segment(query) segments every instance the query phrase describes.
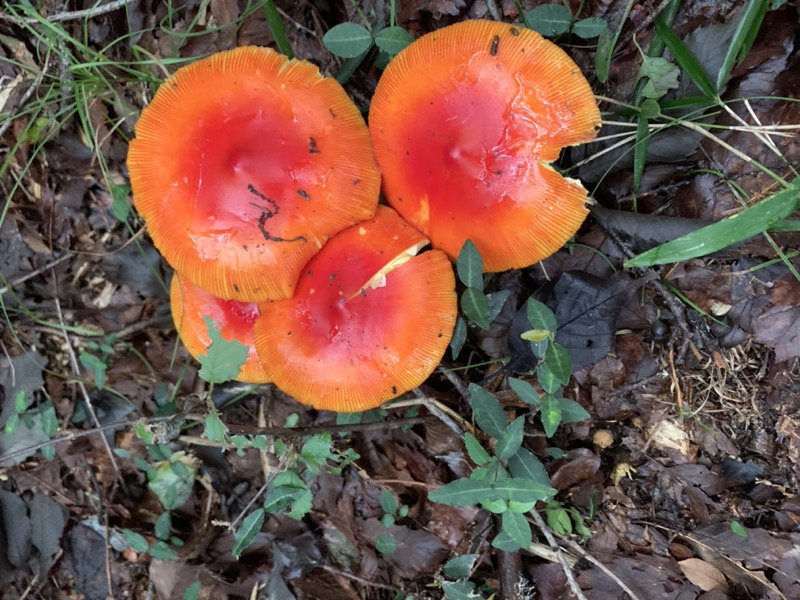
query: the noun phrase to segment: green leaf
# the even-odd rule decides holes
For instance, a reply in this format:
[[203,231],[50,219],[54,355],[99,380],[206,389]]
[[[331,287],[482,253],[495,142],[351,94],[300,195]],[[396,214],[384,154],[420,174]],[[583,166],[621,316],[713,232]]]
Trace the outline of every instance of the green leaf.
[[513,478],[497,482],[494,486],[494,493],[496,497],[506,499],[517,502],[524,502],[539,501],[547,499],[555,495],[557,491],[548,485],[542,485],[528,479],[522,478]]
[[382,534],[376,538],[375,546],[377,551],[383,555],[391,555],[397,550],[398,546],[396,539],[392,535],[386,534]]
[[482,291],[484,287],[483,272],[483,264],[482,259],[478,250],[474,243],[468,239],[463,245],[457,259],[456,266],[459,279],[466,287],[475,289]]
[[678,88],[680,70],[678,66],[668,61],[662,57],[651,57],[643,54],[642,60],[637,79],[648,79],[641,91],[641,95],[646,98],[654,99],[658,99],[667,94],[669,90]]
[[559,507],[546,510],[546,521],[552,530],[562,535],[570,535],[572,532],[572,522],[568,512],[559,506]]
[[171,523],[171,514],[169,511],[165,511],[157,518],[154,524],[154,532],[159,539],[164,540],[168,540],[170,536],[172,524]]
[[537,343],[542,342],[549,339],[553,335],[551,331],[540,329],[534,329],[523,332],[519,337],[524,340]]
[[736,214],[645,252],[625,263],[625,268],[650,266],[683,261],[712,253],[761,233],[783,220],[797,209],[800,196],[800,185],[795,181],[790,186],[776,193],[764,200]]
[[304,489],[298,491],[291,503],[290,509],[285,514],[292,519],[299,520],[303,519],[311,510],[313,502],[313,495],[309,489]]
[[473,409],[474,419],[482,431],[498,440],[508,425],[508,420],[500,404],[494,396],[476,384],[473,383],[469,385],[470,401]]
[[572,21],[572,16],[569,10],[562,4],[556,4],[554,3],[541,5],[527,12],[525,16],[526,22],[530,23],[533,30],[544,36],[553,37],[560,35],[569,31]]
[[591,39],[599,36],[608,30],[608,24],[605,20],[595,17],[582,19],[574,23],[572,30],[574,34],[584,39]]
[[112,202],[111,207],[111,214],[117,219],[122,222],[126,221],[130,213],[130,206],[127,199],[131,192],[130,186],[122,184],[114,185],[111,189]]
[[506,460],[515,454],[520,448],[523,442],[524,426],[525,418],[521,415],[509,424],[498,439],[495,450],[496,456],[502,460]]
[[105,388],[106,378],[106,372],[107,366],[103,360],[92,354],[85,352],[81,352],[79,358],[80,361],[83,367],[93,372],[96,387],[99,389]]
[[741,62],[748,54],[759,31],[770,4],[769,0],[750,0],[740,18],[728,48],[716,81],[716,88],[718,92],[723,89],[737,60]]
[[555,433],[562,420],[562,415],[560,405],[557,398],[549,393],[542,398],[541,403],[540,415],[544,430],[547,437],[552,437]]
[[542,389],[549,394],[554,394],[560,391],[561,384],[560,382],[560,378],[555,375],[548,364],[544,362],[540,362],[537,366],[537,378]]
[[415,40],[413,36],[402,27],[396,26],[394,27],[388,27],[383,29],[375,35],[375,42],[379,49],[391,56],[395,56]]
[[467,328],[465,320],[460,316],[458,315],[450,344],[451,353],[453,360],[456,360],[462,349],[467,337]]
[[611,59],[617,38],[608,28],[599,34],[597,48],[595,56],[595,69],[598,79],[602,83],[606,83],[609,75]]
[[323,37],[323,43],[328,50],[335,55],[344,58],[354,58],[364,53],[369,49],[373,42],[372,34],[362,26],[357,24],[346,22],[337,25],[331,28]]
[[183,600],[199,600],[201,589],[201,584],[198,580],[186,588],[183,596]]
[[622,13],[619,18],[618,24],[613,33],[608,29],[601,33],[598,39],[598,43],[595,60],[596,72],[599,80],[603,83],[607,81],[610,70],[612,56],[623,27],[636,0],[628,0]]
[[57,434],[59,424],[57,415],[52,400],[48,399],[41,405],[39,413],[41,421],[40,422],[41,430],[48,438],[52,439]]
[[496,535],[491,544],[494,547],[500,550],[508,552],[515,552],[520,549],[518,543],[503,529],[501,529],[497,536]]
[[506,532],[513,541],[517,544],[519,549],[526,549],[530,547],[532,540],[532,535],[530,526],[524,516],[516,512],[508,511],[503,514],[501,523],[502,531]]
[[319,473],[322,466],[326,465],[329,460],[336,462],[337,457],[331,452],[332,448],[332,435],[329,433],[322,433],[309,437],[303,445],[300,454],[311,474],[315,475]]
[[148,487],[167,510],[175,509],[187,502],[191,494],[197,470],[197,462],[190,457],[186,456],[184,452],[176,452],[168,461],[162,461],[147,473]]
[[484,465],[490,461],[491,457],[489,453],[484,449],[480,443],[474,436],[467,432],[464,437],[464,441],[467,452],[471,460],[478,466]]
[[177,557],[179,555],[163,541],[158,541],[148,548],[148,553],[154,558],[158,560],[171,560]]
[[475,288],[470,287],[465,289],[461,299],[461,306],[465,316],[482,329],[488,328],[490,323],[489,318],[489,306],[487,297],[483,292]]
[[430,492],[428,497],[431,501],[454,506],[469,506],[478,504],[487,498],[491,497],[493,490],[492,484],[487,481],[482,481],[464,478],[452,482],[442,486],[436,490]]
[[476,584],[470,581],[448,582],[446,581],[442,583],[442,588],[446,600],[474,600],[483,598],[483,596],[475,592]]
[[128,529],[123,529],[121,532],[125,541],[131,549],[138,553],[146,552],[149,546],[147,540],[141,535]]
[[562,422],[572,423],[584,421],[590,418],[591,416],[580,404],[567,398],[561,397],[557,398],[561,412],[561,418]]
[[481,506],[486,510],[494,514],[502,514],[508,510],[509,506],[509,502],[504,499],[488,499],[481,502]]
[[4,431],[7,436],[13,436],[18,429],[20,422],[20,418],[19,414],[11,414],[6,422],[4,427]]
[[544,361],[558,380],[561,385],[567,385],[571,375],[571,358],[568,351],[562,346],[556,343],[552,343],[547,350],[544,359]]
[[674,58],[702,93],[709,98],[715,98],[717,94],[715,86],[702,66],[686,45],[664,21],[660,17],[655,19],[655,27],[658,35],[670,51]]
[[489,308],[489,321],[492,322],[497,318],[504,306],[511,293],[511,290],[501,290],[486,295],[487,297]]
[[381,493],[380,499],[380,503],[381,507],[386,514],[392,515],[396,514],[398,507],[398,502],[396,496],[392,492],[387,489],[383,489]]
[[551,332],[555,332],[557,328],[557,324],[554,313],[544,304],[536,299],[530,298],[527,302],[526,306],[527,318],[533,329],[538,330],[543,330]]
[[534,387],[529,383],[523,380],[516,378],[510,377],[508,379],[510,386],[519,399],[530,405],[539,407],[540,398]]
[[744,526],[739,522],[734,520],[730,522],[730,528],[732,532],[738,536],[745,538],[748,537],[748,533]]
[[197,357],[202,366],[198,374],[209,383],[222,383],[237,377],[240,369],[247,359],[249,352],[249,348],[237,340],[229,341],[223,339],[219,329],[209,316],[204,317],[211,343],[206,353]]
[[474,566],[479,556],[476,552],[469,554],[465,554],[451,559],[443,566],[443,574],[447,577],[453,579],[466,579],[470,577]]
[[548,475],[544,467],[537,457],[525,448],[521,448],[515,455],[510,458],[507,463],[510,471],[514,478],[519,478],[528,479],[540,485],[549,487],[550,483]]
[[227,427],[221,420],[217,411],[212,411],[206,417],[204,423],[204,433],[209,441],[220,442],[224,442],[228,431]]

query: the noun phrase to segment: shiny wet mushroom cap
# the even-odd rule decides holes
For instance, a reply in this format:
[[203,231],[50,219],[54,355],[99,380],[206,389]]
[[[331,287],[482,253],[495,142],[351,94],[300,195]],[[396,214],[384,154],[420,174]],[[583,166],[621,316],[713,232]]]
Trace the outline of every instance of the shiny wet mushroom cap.
[[304,269],[292,298],[260,305],[261,317],[254,328],[256,349],[267,373],[278,387],[299,401],[319,409],[347,412],[369,410],[421,384],[438,365],[450,341],[456,317],[455,283],[452,267],[444,253],[434,250],[417,254],[428,240],[387,207],[379,207],[375,217],[346,229],[332,238]]
[[593,140],[602,121],[590,86],[574,62],[562,50],[532,30],[494,21],[472,20],[449,26],[421,37],[395,57],[382,75],[371,103],[369,125],[388,201],[404,218],[430,238],[433,247],[443,250],[454,261],[466,239],[471,239],[480,250],[487,272],[526,267],[554,253],[576,232],[586,216],[587,191],[577,181],[563,177],[550,166],[564,147]]
[[266,383],[270,381],[256,353],[253,338],[253,327],[260,314],[258,304],[218,298],[191,283],[176,272],[172,278],[170,294],[171,311],[178,334],[189,352],[195,358],[208,352],[211,342],[204,317],[209,317],[220,331],[221,337],[228,341],[236,340],[249,348],[249,354],[236,379],[246,383]]
[[364,119],[337,81],[323,77],[315,66],[305,61],[291,60],[267,48],[245,47],[215,54],[180,69],[163,83],[136,125],[136,137],[130,144],[128,163],[135,207],[145,220],[152,239],[167,261],[187,279],[222,298],[251,302],[290,296],[302,268],[331,235],[374,214],[379,192],[379,176]]

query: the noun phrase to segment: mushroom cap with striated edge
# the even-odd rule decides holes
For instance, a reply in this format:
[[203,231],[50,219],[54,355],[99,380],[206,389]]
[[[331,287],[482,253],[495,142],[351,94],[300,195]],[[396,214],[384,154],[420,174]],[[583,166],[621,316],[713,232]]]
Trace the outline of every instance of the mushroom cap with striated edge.
[[255,327],[255,346],[267,373],[278,387],[302,403],[321,409],[342,412],[357,412],[373,408],[420,385],[438,365],[450,341],[457,312],[454,275],[451,264],[444,253],[434,250],[416,254],[428,241],[389,207],[379,207],[375,217],[346,229],[332,238],[304,269],[293,298],[260,304],[261,316]]
[[323,77],[312,63],[289,59],[267,48],[245,47],[212,55],[180,69],[163,83],[136,124],[136,137],[130,144],[128,163],[135,207],[146,223],[153,241],[169,263],[187,279],[221,298],[250,302],[290,297],[303,266],[336,232],[373,215],[378,201],[380,179],[367,128],[358,109],[335,80]]
[[591,88],[577,66],[563,50],[534,31],[495,21],[473,20],[455,24],[422,36],[396,56],[389,64],[379,82],[370,107],[369,124],[377,159],[383,175],[383,190],[390,205],[431,240],[431,244],[455,260],[464,242],[470,238],[481,252],[486,272],[526,267],[554,253],[577,231],[587,214],[587,192],[578,181],[561,176],[550,166],[564,147],[593,140],[602,121]]
[[170,302],[173,319],[180,338],[194,359],[206,353],[212,344],[204,317],[210,317],[220,331],[221,337],[228,341],[238,341],[250,349],[246,362],[241,366],[237,380],[247,383],[269,383],[270,381],[259,359],[254,346],[253,331],[255,323],[260,315],[258,304],[218,298],[191,283],[175,271],[171,282]]

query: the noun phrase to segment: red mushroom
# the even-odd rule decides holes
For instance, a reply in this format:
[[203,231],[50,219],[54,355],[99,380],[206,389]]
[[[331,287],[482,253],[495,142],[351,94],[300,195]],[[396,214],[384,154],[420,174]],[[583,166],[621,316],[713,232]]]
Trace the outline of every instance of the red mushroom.
[[445,254],[435,250],[416,254],[428,241],[388,207],[379,207],[374,218],[351,227],[334,236],[305,267],[293,298],[259,305],[262,314],[255,327],[255,346],[267,373],[278,387],[299,401],[319,409],[352,412],[370,409],[421,384],[435,369],[450,341],[456,316],[455,282],[451,266]]
[[291,60],[266,48],[247,47],[216,54],[182,68],[164,82],[136,124],[136,139],[131,142],[128,163],[135,207],[144,219],[157,248],[177,271],[215,296],[247,302],[290,297],[303,266],[333,234],[374,214],[379,194],[379,177],[366,126],[357,108],[335,80],[324,78],[310,62]]
[[369,125],[388,201],[403,217],[429,237],[434,248],[443,249],[454,261],[466,239],[471,239],[480,250],[487,272],[527,266],[552,254],[576,232],[586,216],[587,193],[579,182],[561,176],[550,166],[563,147],[593,140],[602,121],[590,86],[573,61],[562,50],[533,31],[505,23],[477,20],[449,26],[421,37],[391,61],[380,80],[371,103]]
[[173,276],[171,284],[170,300],[173,319],[180,337],[190,354],[195,358],[206,353],[212,344],[204,317],[209,317],[220,331],[221,337],[228,341],[236,340],[249,348],[249,354],[236,379],[246,383],[266,383],[270,382],[254,348],[253,333],[254,324],[260,315],[258,304],[218,298],[191,283],[176,272]]

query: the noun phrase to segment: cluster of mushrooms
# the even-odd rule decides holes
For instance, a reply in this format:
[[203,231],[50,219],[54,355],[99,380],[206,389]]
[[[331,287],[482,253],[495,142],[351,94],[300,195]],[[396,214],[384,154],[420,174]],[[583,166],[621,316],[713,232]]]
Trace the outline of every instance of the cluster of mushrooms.
[[[563,147],[593,140],[601,119],[589,84],[566,53],[531,30],[481,19],[453,25],[421,37],[394,58],[380,78],[369,112],[369,127],[342,87],[308,62],[289,59],[267,48],[247,47],[219,53],[182,68],[164,82],[137,123],[128,159],[134,203],[159,251],[174,269],[170,303],[179,335],[192,356],[204,354],[211,343],[203,317],[211,317],[225,339],[240,341],[251,349],[237,379],[254,383],[271,382],[298,401],[322,409],[346,412],[367,410],[420,385],[438,365],[450,341],[458,309],[452,264],[467,238],[476,243],[488,272],[528,266],[552,254],[575,233],[587,215],[587,193],[579,182],[560,176],[550,165]],[[388,206],[378,205],[381,188]]]

